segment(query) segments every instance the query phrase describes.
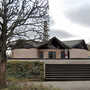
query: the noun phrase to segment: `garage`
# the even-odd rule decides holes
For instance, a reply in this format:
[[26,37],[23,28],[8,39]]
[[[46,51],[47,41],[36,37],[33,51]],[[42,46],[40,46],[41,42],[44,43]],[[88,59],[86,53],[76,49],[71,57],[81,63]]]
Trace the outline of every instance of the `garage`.
[[48,81],[66,81],[79,80],[77,81],[86,80],[90,80],[90,64],[46,64],[45,67],[45,80]]

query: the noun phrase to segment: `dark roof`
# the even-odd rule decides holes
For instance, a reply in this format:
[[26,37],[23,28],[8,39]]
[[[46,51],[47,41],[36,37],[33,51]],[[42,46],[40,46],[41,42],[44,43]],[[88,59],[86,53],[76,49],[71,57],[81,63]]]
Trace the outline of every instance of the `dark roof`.
[[52,38],[48,41],[44,43],[37,48],[42,49],[57,49],[55,48],[60,49],[68,49],[70,48],[61,41],[55,37]]
[[[73,48],[86,49],[87,51],[88,48],[84,40],[77,40],[65,41],[61,41],[55,37],[52,38],[48,41],[44,43],[42,42],[30,40],[23,40],[19,41],[21,40],[17,41],[13,42],[15,43],[11,45],[11,48],[14,49],[26,48],[26,49],[30,48],[34,48],[45,49],[66,49]],[[14,42],[18,42],[19,43],[16,43]]]
[[20,46],[15,45],[11,47],[13,48],[11,49],[19,49],[23,48],[27,49],[32,48],[36,48],[32,45],[28,44],[24,44]]
[[84,49],[88,50],[87,44],[86,44],[84,40],[73,40],[69,41],[64,41],[64,44],[70,47],[71,48],[73,48]]
[[62,49],[70,48],[61,41],[55,37],[54,37],[52,38],[48,41],[46,42],[42,42],[30,40],[18,40],[12,43],[11,46],[12,49],[19,49],[24,48],[28,49],[29,48],[33,48],[46,49],[57,49],[55,48]]
[[27,48],[25,49],[32,48],[37,48],[41,43],[41,42],[30,40],[20,40],[18,41],[19,40],[12,42],[10,45],[11,48],[14,49]]

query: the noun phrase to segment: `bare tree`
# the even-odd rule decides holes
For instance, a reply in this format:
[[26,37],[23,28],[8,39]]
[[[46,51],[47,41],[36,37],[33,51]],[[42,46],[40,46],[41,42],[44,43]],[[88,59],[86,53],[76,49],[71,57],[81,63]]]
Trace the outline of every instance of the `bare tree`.
[[[46,0],[0,0],[0,87],[2,87],[6,86],[6,68],[7,58],[6,54],[7,46],[8,43],[11,39],[13,37],[19,35],[17,36],[22,35],[22,36],[26,33],[24,32],[28,32],[28,28],[27,31],[25,28],[25,31],[22,31],[21,27],[22,28],[32,27],[31,28],[30,30],[32,30],[32,29],[35,24],[35,27],[38,22],[39,24],[41,20],[42,21],[45,16],[48,13],[46,12],[48,8],[48,1]],[[37,20],[38,19],[40,20]]]

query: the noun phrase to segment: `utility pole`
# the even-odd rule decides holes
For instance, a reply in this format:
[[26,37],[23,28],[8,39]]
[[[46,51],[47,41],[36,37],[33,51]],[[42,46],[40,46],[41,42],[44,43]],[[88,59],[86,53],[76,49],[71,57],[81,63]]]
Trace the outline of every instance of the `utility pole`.
[[44,42],[48,41],[49,37],[48,32],[49,31],[47,21],[44,21],[44,27],[43,38],[43,42]]

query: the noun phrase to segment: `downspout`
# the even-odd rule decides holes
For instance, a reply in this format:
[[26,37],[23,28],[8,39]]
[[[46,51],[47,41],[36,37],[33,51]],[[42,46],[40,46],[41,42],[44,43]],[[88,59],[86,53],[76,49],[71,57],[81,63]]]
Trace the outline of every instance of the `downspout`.
[[68,59],[70,59],[70,52],[68,48]]

